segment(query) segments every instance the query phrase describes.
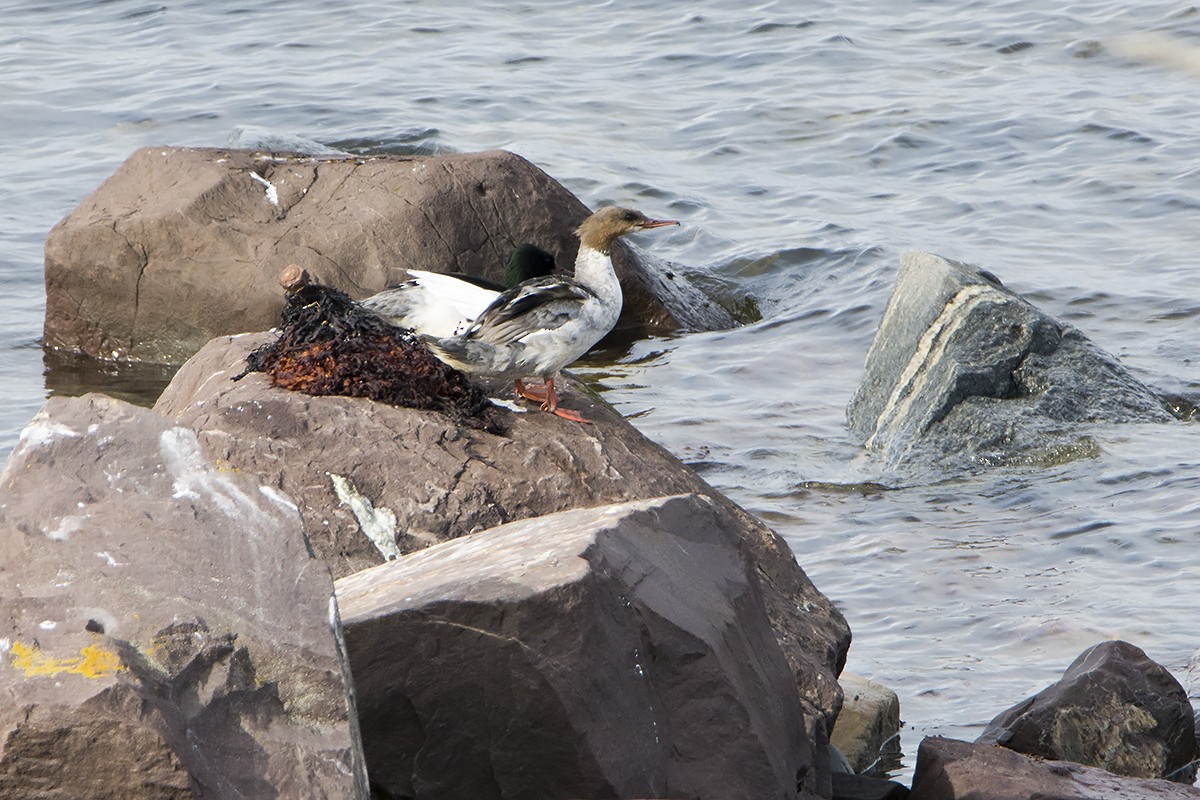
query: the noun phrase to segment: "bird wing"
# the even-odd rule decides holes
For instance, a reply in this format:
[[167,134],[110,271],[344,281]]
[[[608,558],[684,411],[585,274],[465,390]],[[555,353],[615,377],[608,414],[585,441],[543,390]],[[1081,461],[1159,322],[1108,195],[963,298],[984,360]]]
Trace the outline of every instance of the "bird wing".
[[547,277],[526,281],[498,296],[479,316],[464,333],[462,337],[500,345],[516,341],[532,333],[558,328],[573,317],[583,303],[596,297],[594,293],[575,281]]
[[413,282],[425,292],[427,297],[444,304],[468,320],[473,320],[497,298],[498,294],[496,289],[485,287],[473,281],[450,275],[419,270],[408,270]]

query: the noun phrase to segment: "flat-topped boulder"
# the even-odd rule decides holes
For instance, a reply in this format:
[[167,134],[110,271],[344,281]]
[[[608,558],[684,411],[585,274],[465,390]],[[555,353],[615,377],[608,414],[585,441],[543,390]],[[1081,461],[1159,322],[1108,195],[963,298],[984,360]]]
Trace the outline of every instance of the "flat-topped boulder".
[[[791,666],[810,721],[831,724],[842,701],[837,681],[851,637],[844,619],[832,603],[813,586],[781,536],[721,495],[665,450],[643,436],[615,411],[583,392],[578,384],[564,379],[563,405],[586,416],[593,424],[583,425],[541,412],[526,402],[521,413],[501,409],[507,433],[502,436],[461,426],[437,412],[401,408],[360,398],[314,397],[273,387],[260,372],[232,381],[244,368],[246,357],[268,334],[216,338],[183,367],[159,400],[156,410],[190,429],[231,468],[250,473],[296,500],[314,550],[339,578],[425,547],[511,522],[574,509],[679,494],[706,496],[737,520],[739,535],[759,574],[772,627]],[[511,386],[497,389],[500,396],[511,396]]]
[[766,614],[757,573],[741,545],[740,522],[707,497],[682,495],[569,511],[510,523],[449,541],[338,580],[337,591],[361,713],[364,747],[373,788],[387,796],[489,798],[610,797],[817,798],[820,777],[791,674]]
[[1093,453],[1080,427],[1089,423],[1168,422],[1173,420],[1162,399],[1073,327],[1052,318],[1006,288],[989,272],[927,253],[907,253],[902,257],[896,285],[866,359],[865,375],[848,408],[849,428],[892,466],[907,462],[968,467],[1057,462]]
[[[149,147],[140,149],[49,233],[45,247],[46,345],[108,359],[180,363],[214,336],[269,328],[277,322],[284,301],[275,281],[280,269],[294,262],[306,267],[316,279],[360,299],[405,279],[407,268],[460,272],[499,280],[508,255],[518,243],[531,242],[555,254],[559,269],[569,274],[579,245],[573,231],[590,212],[570,191],[529,162],[507,151],[431,156],[318,157],[249,150]],[[625,293],[625,307],[617,335],[661,334],[681,329],[717,329],[736,324],[728,312],[663,261],[639,258],[636,248],[623,243],[614,248],[614,263]]]
[[330,573],[310,552],[297,508],[283,493],[212,455],[192,430],[180,427],[149,410],[96,394],[78,398],[53,398],[26,429],[0,476],[0,796],[8,800],[101,797],[147,799],[196,797],[367,798],[367,786]]

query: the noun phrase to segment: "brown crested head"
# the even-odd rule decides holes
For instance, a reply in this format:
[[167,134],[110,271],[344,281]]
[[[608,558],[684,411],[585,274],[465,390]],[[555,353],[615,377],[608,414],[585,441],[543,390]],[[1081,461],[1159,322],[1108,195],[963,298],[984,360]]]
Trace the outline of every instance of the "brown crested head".
[[612,206],[600,209],[588,217],[579,227],[576,232],[580,239],[582,245],[602,252],[607,253],[615,240],[631,232],[679,224],[676,220],[660,220],[648,218],[640,212],[632,209]]

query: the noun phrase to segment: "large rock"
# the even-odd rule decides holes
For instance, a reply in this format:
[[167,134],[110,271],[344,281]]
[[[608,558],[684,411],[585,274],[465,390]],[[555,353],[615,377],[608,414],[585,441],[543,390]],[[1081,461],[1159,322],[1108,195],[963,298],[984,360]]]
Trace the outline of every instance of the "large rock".
[[1054,320],[1006,288],[988,272],[926,253],[906,253],[902,258],[896,285],[867,357],[865,375],[847,410],[850,429],[893,465],[910,460],[969,466],[1061,461],[1094,452],[1080,436],[1077,423],[1167,421],[1174,419],[1160,398],[1072,326]]
[[[718,493],[672,455],[644,437],[609,407],[592,399],[566,379],[564,406],[582,412],[594,425],[572,423],[523,404],[528,413],[503,413],[509,429],[505,437],[461,427],[439,413],[394,407],[364,399],[308,396],[272,387],[261,373],[233,382],[230,377],[242,371],[246,355],[266,337],[258,334],[214,339],[179,371],[155,409],[199,433],[201,441],[231,467],[252,474],[296,500],[314,549],[338,578],[424,547],[510,522],[572,509],[685,493],[707,496],[731,515],[759,574],[772,626],[794,673],[811,722],[832,724],[842,700],[836,677],[843,665],[851,634],[841,614],[812,584],[781,537]],[[812,731],[823,746],[828,733]]]
[[[315,277],[360,299],[402,279],[406,268],[464,272],[498,279],[510,251],[520,242],[532,242],[556,254],[559,265],[569,271],[579,243],[572,233],[589,211],[560,184],[521,157],[503,151],[443,156],[312,157],[241,150],[151,147],[138,150],[80,206],[51,230],[45,247],[46,344],[104,358],[180,363],[215,335],[267,329],[277,322],[283,303],[275,278],[288,263],[300,263]],[[614,250],[614,262],[627,297],[621,329],[636,334],[729,327],[735,320],[676,271],[656,261],[643,261],[623,243]]]
[[1163,780],[1122,777],[1099,769],[1066,762],[1035,759],[995,745],[963,742],[939,737],[928,737],[920,744],[910,800],[1075,800],[1198,800],[1200,790]]
[[[998,744],[1025,754],[1049,759],[1072,761],[1131,777],[1193,779],[1195,770],[1192,764],[1197,755],[1192,707],[1181,684],[1165,668],[1151,660],[1141,649],[1124,641],[1107,641],[1089,648],[1068,667],[1061,680],[995,717],[977,741]],[[1176,774],[1187,766],[1186,775]]]
[[719,505],[695,494],[565,512],[516,522],[448,542],[338,580],[337,592],[361,713],[364,747],[373,788],[390,797],[529,798],[618,797],[816,798],[817,775],[811,743],[802,736],[802,714],[789,669],[766,616],[757,574],[741,548],[740,522]]
[[0,477],[0,796],[7,800],[89,798],[366,798],[366,782],[329,571],[308,551],[296,506],[281,493],[213,458],[190,430],[174,426],[153,412],[96,394],[80,398],[51,400],[25,431]]

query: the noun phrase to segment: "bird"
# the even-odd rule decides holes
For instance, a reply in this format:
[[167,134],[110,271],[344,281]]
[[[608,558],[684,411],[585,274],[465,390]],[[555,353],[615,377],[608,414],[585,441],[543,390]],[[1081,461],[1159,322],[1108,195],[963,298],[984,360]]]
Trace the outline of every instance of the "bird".
[[[513,379],[517,395],[541,403],[542,410],[576,422],[589,422],[577,413],[559,407],[554,385],[554,374],[583,355],[615,326],[622,307],[622,291],[611,262],[611,248],[618,238],[633,232],[680,224],[677,220],[652,219],[635,210],[611,205],[590,214],[576,230],[580,243],[573,279],[559,276],[545,276],[524,281],[500,294],[462,333],[447,337],[423,334],[418,337],[435,356],[451,366],[468,373]],[[524,378],[537,375],[545,381],[541,387],[525,386]]]
[[554,257],[548,252],[530,243],[523,243],[514,249],[507,261],[501,283],[459,273],[447,274],[409,269],[410,280],[359,301],[359,305],[395,327],[411,329],[416,333],[442,337],[460,334],[505,290],[526,280],[551,274],[555,267]]

